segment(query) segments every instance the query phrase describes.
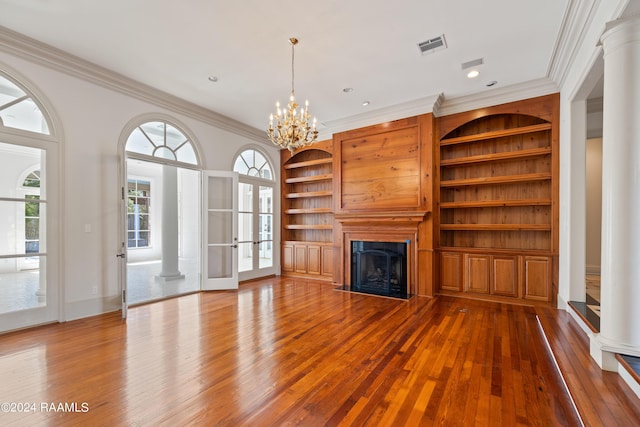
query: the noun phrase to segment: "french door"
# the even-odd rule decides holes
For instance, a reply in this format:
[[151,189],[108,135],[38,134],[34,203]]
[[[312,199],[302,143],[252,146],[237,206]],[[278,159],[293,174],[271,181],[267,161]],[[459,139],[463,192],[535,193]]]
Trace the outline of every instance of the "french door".
[[238,211],[239,235],[238,245],[239,261],[239,272],[241,280],[248,280],[277,273],[274,259],[274,232],[275,226],[274,219],[274,188],[270,181],[258,179],[247,176],[240,176],[238,191],[239,205]]
[[0,165],[5,177],[0,183],[0,212],[3,218],[0,227],[5,240],[0,243],[0,332],[16,329],[59,320],[60,311],[58,272],[59,258],[57,249],[59,240],[59,228],[57,212],[58,188],[56,171],[57,157],[57,148],[55,144],[18,145],[0,142]]
[[202,260],[203,270],[202,290],[210,290],[237,289],[238,285],[238,180],[238,174],[234,172],[212,171],[204,171],[203,176],[203,233],[204,239]]

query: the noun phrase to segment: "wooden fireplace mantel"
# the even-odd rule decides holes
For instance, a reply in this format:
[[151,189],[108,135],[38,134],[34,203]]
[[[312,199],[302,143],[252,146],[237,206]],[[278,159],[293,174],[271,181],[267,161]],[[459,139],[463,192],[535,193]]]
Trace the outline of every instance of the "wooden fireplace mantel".
[[339,223],[344,227],[348,228],[352,226],[358,227],[363,226],[373,226],[378,227],[382,226],[401,227],[413,227],[417,228],[419,224],[423,221],[430,212],[426,211],[383,212],[376,211],[377,212],[338,213],[334,214],[334,220]]

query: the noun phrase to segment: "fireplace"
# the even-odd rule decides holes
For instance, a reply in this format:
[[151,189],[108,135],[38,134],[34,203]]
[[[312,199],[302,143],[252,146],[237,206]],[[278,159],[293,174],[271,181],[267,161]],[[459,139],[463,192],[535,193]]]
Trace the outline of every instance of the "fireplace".
[[406,299],[410,296],[407,291],[407,242],[378,242],[351,240],[351,291]]

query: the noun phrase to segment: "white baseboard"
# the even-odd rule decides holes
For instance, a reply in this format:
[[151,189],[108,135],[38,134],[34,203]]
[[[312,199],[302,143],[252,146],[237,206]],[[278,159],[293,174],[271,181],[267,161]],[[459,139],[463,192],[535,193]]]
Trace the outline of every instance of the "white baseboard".
[[71,302],[65,304],[65,313],[63,321],[69,321],[98,315],[119,310],[122,308],[121,300],[119,296],[109,296],[98,298]]

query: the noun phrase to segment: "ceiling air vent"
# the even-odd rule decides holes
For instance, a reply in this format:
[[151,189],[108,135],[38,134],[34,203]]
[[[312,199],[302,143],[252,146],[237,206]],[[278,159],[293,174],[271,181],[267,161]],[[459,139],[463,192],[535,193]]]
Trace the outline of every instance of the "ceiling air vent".
[[443,35],[418,43],[418,46],[422,55],[426,55],[434,52],[438,50],[446,49],[447,45],[445,39]]

